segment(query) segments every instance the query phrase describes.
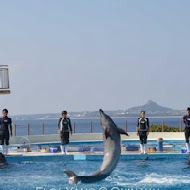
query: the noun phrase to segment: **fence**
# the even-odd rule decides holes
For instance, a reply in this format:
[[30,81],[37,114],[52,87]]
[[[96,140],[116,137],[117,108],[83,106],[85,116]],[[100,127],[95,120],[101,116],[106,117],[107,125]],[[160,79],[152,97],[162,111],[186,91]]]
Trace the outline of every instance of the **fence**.
[[[31,134],[31,130],[32,126],[28,123],[26,127],[25,129],[24,127],[25,133],[26,135],[30,136]],[[89,129],[85,132],[90,133],[94,133],[93,122],[91,122],[93,121],[89,122]],[[41,133],[37,134],[40,135],[45,135],[45,129],[46,131],[45,123],[42,123],[41,126]],[[13,135],[16,136],[17,136],[17,131],[19,127],[19,125],[14,124],[13,127]],[[183,130],[183,123],[181,119],[180,118],[179,125],[179,131],[182,132]],[[76,131],[77,127],[76,122],[73,122],[72,127],[73,125],[73,133],[77,133]],[[123,128],[127,133],[128,129],[128,123],[126,120]],[[164,132],[164,127],[166,124],[164,120],[163,120],[161,124],[162,128],[162,132]],[[59,131],[58,128],[56,128],[54,133],[55,134],[57,133],[58,135]],[[56,130],[57,129],[57,132]]]

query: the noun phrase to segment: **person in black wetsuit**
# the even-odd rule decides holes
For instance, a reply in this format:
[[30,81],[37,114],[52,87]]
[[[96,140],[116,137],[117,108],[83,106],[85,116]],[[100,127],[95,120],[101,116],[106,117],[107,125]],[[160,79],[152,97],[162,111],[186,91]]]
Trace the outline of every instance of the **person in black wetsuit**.
[[71,123],[70,118],[67,117],[67,111],[63,111],[62,114],[62,118],[59,119],[58,125],[58,129],[60,133],[61,141],[61,152],[64,154],[68,154],[68,150],[69,138],[69,133],[70,131],[72,136],[72,127]]
[[140,144],[141,154],[146,154],[146,147],[147,141],[147,137],[149,133],[149,119],[145,117],[145,112],[143,109],[140,114],[140,118],[138,118],[137,122],[137,126],[136,130],[138,137],[139,135],[140,140]]
[[[8,149],[10,134],[12,137],[12,122],[11,118],[8,117],[8,111],[7,109],[3,109],[2,113],[3,117],[1,118],[0,119],[0,144],[2,147],[2,153],[7,155],[8,153]],[[5,144],[7,145],[4,145]]]
[[186,111],[186,115],[183,117],[183,121],[185,125],[185,139],[186,143],[187,153],[190,153],[189,139],[190,137],[190,107],[188,107]]

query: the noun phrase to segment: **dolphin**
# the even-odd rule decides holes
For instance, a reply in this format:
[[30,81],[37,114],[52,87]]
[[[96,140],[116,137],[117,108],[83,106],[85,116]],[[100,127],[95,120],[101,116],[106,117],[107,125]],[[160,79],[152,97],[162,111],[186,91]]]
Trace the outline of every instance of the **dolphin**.
[[7,164],[8,165],[4,155],[1,153],[0,154],[0,168],[4,168]]
[[117,127],[113,120],[100,109],[99,111],[100,115],[100,120],[102,127],[103,134],[104,154],[103,161],[99,169],[89,176],[77,176],[73,171],[67,170],[63,172],[66,173],[69,178],[69,183],[72,184],[77,184],[78,182],[85,183],[92,183],[103,180],[105,178],[110,175],[117,165],[121,152],[121,138],[120,134],[124,134],[128,136],[128,134],[122,129]]

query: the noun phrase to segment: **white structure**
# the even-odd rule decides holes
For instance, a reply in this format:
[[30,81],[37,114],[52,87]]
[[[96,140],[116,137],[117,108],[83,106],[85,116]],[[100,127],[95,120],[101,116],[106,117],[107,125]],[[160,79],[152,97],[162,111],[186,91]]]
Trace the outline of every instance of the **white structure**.
[[8,65],[0,65],[0,94],[10,94],[9,80],[9,76]]

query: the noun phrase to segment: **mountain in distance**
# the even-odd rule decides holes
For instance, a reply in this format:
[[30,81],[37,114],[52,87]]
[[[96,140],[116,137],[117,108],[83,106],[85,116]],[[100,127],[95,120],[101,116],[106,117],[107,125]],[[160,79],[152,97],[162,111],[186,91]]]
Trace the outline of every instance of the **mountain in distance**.
[[157,115],[165,114],[163,115],[168,114],[173,114],[171,115],[175,114],[174,115],[180,111],[178,110],[174,110],[170,108],[164,107],[159,105],[155,102],[151,100],[150,99],[147,103],[141,106],[139,106],[133,107],[127,110],[127,112],[130,114],[135,113],[139,112],[138,113],[142,110],[145,110],[147,114],[156,114],[154,115],[159,114]]
[[[107,111],[105,110],[106,113],[112,117],[135,117],[139,116],[141,110],[145,110],[148,117],[156,117],[175,116],[183,116],[185,111],[180,110],[176,110],[158,105],[157,103],[151,100],[150,99],[147,103],[141,106],[137,106],[124,110]],[[12,116],[13,119],[25,120],[42,119],[40,120],[49,119],[57,119],[61,117],[61,114],[59,113],[50,113],[48,114],[38,114],[22,115]],[[71,118],[95,118],[99,117],[99,111],[84,111],[82,112],[69,112],[68,115]]]
[[[157,103],[151,100],[150,99],[147,103],[141,106],[137,106],[124,110],[110,111],[106,111],[107,114],[113,117],[134,117],[139,116],[141,110],[145,110],[147,116],[155,116],[153,117],[160,116],[180,116],[184,115],[184,111],[180,110],[176,110],[169,108],[158,105]],[[88,117],[92,117],[96,115],[98,116],[98,112],[87,112],[86,115]]]

